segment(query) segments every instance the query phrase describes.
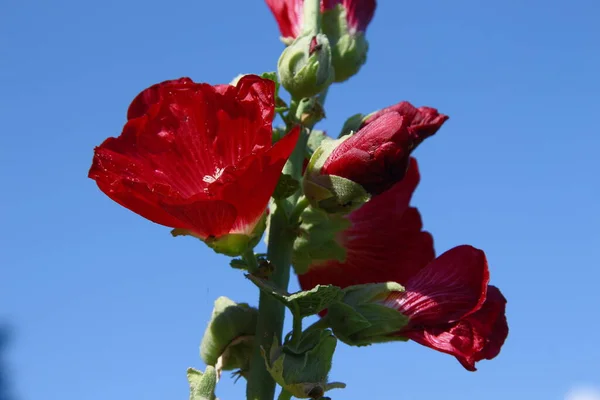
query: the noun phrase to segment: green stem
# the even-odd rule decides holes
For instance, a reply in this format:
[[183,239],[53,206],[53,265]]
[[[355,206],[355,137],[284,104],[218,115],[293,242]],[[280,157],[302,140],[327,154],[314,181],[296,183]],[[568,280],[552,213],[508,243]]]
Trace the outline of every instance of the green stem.
[[255,274],[258,270],[259,269],[258,262],[253,249],[250,249],[245,252],[244,251],[243,257],[246,262],[247,268],[248,266],[248,272],[251,274]]
[[293,348],[299,344],[302,334],[302,317],[301,317],[297,315],[293,315],[293,328],[292,335],[290,340],[290,344]]
[[[247,390],[247,400],[270,400],[274,398],[275,390],[275,383],[267,370],[261,352],[261,348],[268,350],[272,346],[274,336],[281,344],[283,324],[285,313],[284,306],[271,296],[261,291],[259,299],[259,310],[255,342],[248,381]],[[294,231],[290,228],[285,208],[289,208],[298,201],[299,191],[286,202],[277,207],[270,217],[270,222],[267,253],[269,261],[274,265],[275,269],[269,280],[280,289],[287,290],[289,279],[293,243],[295,238]],[[288,162],[283,169],[283,173],[289,174],[295,179],[300,179],[307,141],[306,129],[303,129],[295,148]]]
[[301,196],[296,204],[289,217],[290,225],[293,226],[299,222],[300,220],[301,215],[303,212],[310,204],[308,200],[305,196]]
[[303,32],[311,32],[314,34],[320,33],[321,21],[321,17],[320,0],[304,0],[303,17]]
[[286,390],[284,389],[282,389],[282,390],[279,396],[278,395],[278,400],[288,400],[292,399],[292,394]]

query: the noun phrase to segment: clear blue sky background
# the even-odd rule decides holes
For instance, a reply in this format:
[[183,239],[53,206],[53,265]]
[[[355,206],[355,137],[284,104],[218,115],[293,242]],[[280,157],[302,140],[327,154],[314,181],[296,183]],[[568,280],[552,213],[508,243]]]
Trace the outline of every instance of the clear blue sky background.
[[[104,400],[111,399],[187,399],[186,367],[203,367],[197,348],[215,298],[220,295],[255,304],[257,292],[238,271],[228,269],[226,257],[212,254],[202,243],[188,238],[170,238],[169,229],[150,223],[107,199],[87,177],[93,147],[121,130],[127,106],[140,90],[158,81],[186,76],[202,82],[226,83],[238,73],[274,70],[281,47],[275,22],[263,1],[145,0],[74,1],[2,0],[0,7],[0,219],[0,319],[12,324],[14,337],[7,356],[16,399]],[[599,163],[600,57],[598,50],[600,4],[597,0],[421,1],[382,0],[367,34],[371,45],[368,63],[356,77],[331,89],[323,128],[337,133],[345,118],[357,112],[369,112],[405,99],[417,105],[431,105],[452,117],[440,132],[417,150],[423,177],[414,200],[435,240],[438,253],[465,242],[486,250],[492,269],[492,281],[506,293],[511,334],[497,360],[479,363],[479,372],[467,373],[453,358],[412,343],[379,345],[361,349],[339,345],[331,378],[349,383],[346,391],[332,394],[335,399],[479,400],[532,399],[561,399],[571,386],[580,383],[600,385],[598,262],[600,250]],[[242,399],[245,385],[225,377],[217,390],[223,400]]]

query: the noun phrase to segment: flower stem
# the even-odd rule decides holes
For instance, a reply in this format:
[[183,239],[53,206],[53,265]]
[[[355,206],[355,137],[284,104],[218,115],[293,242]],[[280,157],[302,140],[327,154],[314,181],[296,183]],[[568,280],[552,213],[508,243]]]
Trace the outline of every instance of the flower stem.
[[303,17],[303,32],[310,32],[316,34],[320,32],[321,22],[321,17],[320,0],[304,0]]
[[308,200],[305,196],[301,196],[291,213],[289,218],[290,222],[291,227],[292,226],[298,223],[303,212],[310,204]]
[[282,390],[279,396],[278,395],[278,400],[290,400],[292,399],[292,395],[291,393],[284,389],[282,389]]
[[250,249],[243,253],[243,259],[245,260],[248,270],[249,274],[255,274],[258,270],[258,262],[253,249]]
[[292,335],[290,341],[290,346],[294,347],[298,345],[302,336],[302,317],[298,315],[294,314],[293,317],[293,328]]
[[[275,390],[275,383],[267,370],[261,352],[261,347],[267,351],[272,346],[274,336],[281,343],[284,318],[285,314],[284,305],[271,296],[261,291],[259,301],[259,310],[256,335],[247,388],[247,400],[270,400],[274,398]],[[291,208],[297,201],[300,195],[299,191],[277,207],[270,217],[267,255],[270,262],[274,265],[275,269],[269,280],[280,289],[286,290],[289,282],[292,251],[293,244],[295,237],[294,231],[290,227],[285,208]],[[304,127],[293,152],[282,173],[290,174],[294,179],[300,180],[308,136]]]

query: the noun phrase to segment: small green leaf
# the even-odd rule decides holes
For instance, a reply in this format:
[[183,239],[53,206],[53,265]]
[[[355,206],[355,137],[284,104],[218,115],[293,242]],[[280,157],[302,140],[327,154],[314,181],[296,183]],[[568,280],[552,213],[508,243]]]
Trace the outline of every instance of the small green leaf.
[[215,368],[211,366],[207,366],[205,373],[192,368],[188,368],[187,375],[190,386],[190,400],[211,400],[215,399],[214,391],[216,386],[217,376]]
[[342,298],[342,292],[341,288],[331,285],[318,285],[314,288],[308,291],[302,291],[291,294],[276,287],[268,281],[259,278],[252,275],[247,275],[248,278],[264,292],[273,296],[287,307],[296,315],[300,317],[304,317],[316,314],[325,309]]
[[290,175],[286,174],[282,174],[279,180],[272,197],[276,199],[284,199],[296,193],[300,186],[300,182],[296,180]]
[[246,262],[242,259],[232,259],[230,262],[230,266],[233,268],[237,269],[246,270],[248,269],[248,266]]

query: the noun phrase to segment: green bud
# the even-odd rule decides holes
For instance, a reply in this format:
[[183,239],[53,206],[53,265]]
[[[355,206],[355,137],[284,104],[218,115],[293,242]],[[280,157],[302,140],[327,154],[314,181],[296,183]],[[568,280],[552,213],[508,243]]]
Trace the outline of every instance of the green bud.
[[326,391],[335,388],[342,388],[346,385],[339,383],[327,383],[328,375],[332,365],[332,358],[336,347],[337,341],[330,330],[314,330],[303,334],[301,339],[296,346],[287,345],[279,346],[275,337],[268,354],[262,349],[263,356],[265,360],[267,369],[275,381],[294,396],[298,398],[307,398],[320,399]]
[[330,155],[333,151],[340,143],[348,138],[348,135],[337,140],[323,141],[318,149],[314,152],[306,169],[303,181],[303,190],[306,197],[314,208],[322,209],[328,213],[337,213],[346,214],[358,208],[371,198],[370,196],[361,185],[350,180],[339,176],[320,174],[323,166]]
[[384,304],[387,297],[395,292],[404,292],[403,285],[393,282],[386,283],[358,285],[345,288],[343,300],[330,306],[326,317],[329,324],[336,336],[343,342],[350,345],[361,346],[379,342],[404,341],[407,339],[393,335],[407,325],[409,319],[398,311]]
[[307,97],[312,97],[318,94],[324,90],[333,82],[334,76],[334,70],[331,63],[331,50],[327,36],[320,34],[305,33],[296,38],[292,44],[285,48],[278,62],[278,70],[281,84],[286,88],[293,98],[299,99]]
[[312,98],[304,97],[300,102],[296,111],[296,116],[297,120],[301,122],[302,125],[310,127],[314,126],[318,122],[325,118],[325,114],[324,109],[322,105],[317,98],[313,97]]
[[226,297],[219,297],[215,302],[211,319],[206,329],[200,348],[200,356],[205,363],[216,367],[218,375],[224,370],[240,369],[243,375],[248,370],[258,315],[258,311],[254,308],[245,303],[236,303]]
[[337,6],[324,12],[322,23],[323,31],[328,37],[331,43],[332,51],[332,62],[335,72],[335,82],[342,82],[348,79],[357,73],[366,61],[368,49],[368,43],[363,32],[353,30],[349,28],[347,20],[347,11],[340,3]]

